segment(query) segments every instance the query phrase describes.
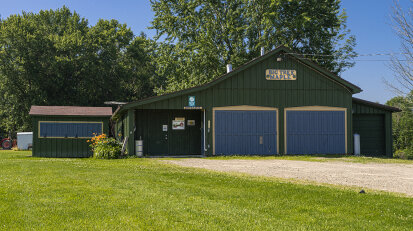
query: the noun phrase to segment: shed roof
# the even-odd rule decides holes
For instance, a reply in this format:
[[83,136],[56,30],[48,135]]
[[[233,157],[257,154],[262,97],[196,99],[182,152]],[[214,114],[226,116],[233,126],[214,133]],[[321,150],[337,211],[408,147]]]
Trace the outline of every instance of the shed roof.
[[108,116],[108,117],[112,115],[112,108],[110,107],[92,107],[70,106],[32,106],[29,113],[31,115],[46,115],[69,116],[104,116],[104,117]]
[[357,98],[353,97],[353,103],[363,104],[369,106],[376,108],[377,108],[388,111],[395,112],[401,112],[401,109],[394,107],[373,102]]

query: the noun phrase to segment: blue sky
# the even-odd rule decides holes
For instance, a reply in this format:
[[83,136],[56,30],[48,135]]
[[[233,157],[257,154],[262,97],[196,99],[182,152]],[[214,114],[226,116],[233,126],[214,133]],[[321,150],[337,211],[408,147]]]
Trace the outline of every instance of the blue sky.
[[[94,25],[99,18],[108,19],[117,19],[122,23],[126,23],[138,35],[142,30],[150,37],[155,36],[155,31],[147,29],[154,15],[151,9],[149,0],[119,0],[115,1],[103,0],[75,0],[71,1],[59,0],[0,0],[0,14],[3,19],[12,14],[17,14],[23,11],[33,12],[37,12],[43,9],[54,9],[59,8],[65,5],[89,20],[90,25]],[[356,51],[360,54],[399,52],[400,46],[400,41],[394,33],[391,26],[391,11],[393,0],[342,0],[342,6],[347,12],[348,17],[347,26],[356,37],[357,41]],[[382,56],[374,56],[372,57],[362,57],[358,58],[355,66],[341,74],[343,78],[357,85],[363,89],[363,92],[354,96],[364,99],[376,102],[384,103],[395,95],[384,83],[384,79],[394,83],[392,71],[390,70],[388,61],[360,61],[363,60],[388,60],[390,57]],[[411,0],[400,0],[401,5],[407,7]]]

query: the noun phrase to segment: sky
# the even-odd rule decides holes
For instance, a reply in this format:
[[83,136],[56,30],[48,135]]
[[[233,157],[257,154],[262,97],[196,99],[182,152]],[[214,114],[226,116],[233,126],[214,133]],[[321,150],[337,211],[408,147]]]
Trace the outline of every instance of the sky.
[[[19,14],[23,11],[30,12],[37,12],[41,10],[61,8],[64,5],[75,11],[88,20],[90,25],[94,25],[100,18],[107,19],[116,19],[122,23],[126,23],[137,36],[142,31],[152,38],[156,32],[148,28],[154,15],[151,9],[149,0],[118,0],[114,1],[106,0],[74,0],[70,1],[64,0],[0,0],[0,15],[3,20],[13,14]],[[347,12],[347,27],[351,30],[351,34],[355,35],[357,41],[356,52],[360,54],[391,53],[400,52],[400,41],[393,31],[391,24],[391,17],[393,0],[342,0],[341,6]],[[375,102],[384,103],[396,94],[387,87],[383,80],[394,82],[394,75],[390,69],[388,61],[376,61],[379,60],[388,60],[389,56],[375,56],[371,57],[358,57],[355,66],[340,74],[341,77],[349,81],[364,90],[360,93],[353,96]],[[411,3],[410,0],[399,0],[401,5],[406,8]]]

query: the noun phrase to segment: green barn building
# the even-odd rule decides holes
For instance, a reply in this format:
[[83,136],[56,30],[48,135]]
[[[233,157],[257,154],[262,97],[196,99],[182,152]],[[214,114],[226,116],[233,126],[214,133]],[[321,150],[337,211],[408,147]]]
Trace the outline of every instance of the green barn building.
[[112,114],[112,107],[85,107],[63,106],[32,106],[29,113],[32,117],[33,129],[33,140],[32,155],[38,157],[90,157],[92,153],[88,143],[86,141],[96,134],[98,135],[104,133],[109,135],[109,120]]
[[127,139],[127,151],[134,154],[137,141],[139,141],[138,151],[145,156],[212,155],[257,155],[302,154],[353,154],[353,134],[357,132],[360,136],[361,154],[392,156],[391,114],[399,109],[354,98],[352,96],[362,91],[359,87],[322,68],[311,61],[301,58],[285,47],[279,47],[252,60],[234,70],[229,69],[227,73],[209,83],[192,88],[125,104],[118,108],[113,116],[117,138],[121,140]]

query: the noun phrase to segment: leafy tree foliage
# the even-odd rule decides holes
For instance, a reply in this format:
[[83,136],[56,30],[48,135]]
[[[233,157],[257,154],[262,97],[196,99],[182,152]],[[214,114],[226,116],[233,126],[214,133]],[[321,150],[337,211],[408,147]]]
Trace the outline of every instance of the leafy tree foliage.
[[403,112],[393,113],[393,124],[394,148],[397,150],[403,150],[408,149],[413,152],[413,97],[413,91],[411,91],[406,97],[400,96],[395,97],[390,100],[385,104],[396,107],[400,108]]
[[151,83],[152,70],[150,54],[147,50],[151,42],[143,35],[135,37],[129,28],[115,20],[99,20],[95,26],[89,26],[87,20],[63,6],[63,9],[42,11],[37,14],[24,12],[19,15],[14,15],[0,21],[0,112],[1,126],[5,131],[30,130],[31,126],[28,114],[31,105],[79,105],[98,106],[109,100],[134,100],[151,95],[153,87]]
[[177,90],[204,83],[223,73],[225,69],[225,64],[231,63],[236,67],[258,55],[261,46],[269,50],[281,45],[287,46],[300,53],[311,54],[321,54],[321,56],[308,55],[303,57],[314,60],[322,66],[333,72],[339,73],[355,64],[351,60],[355,55],[354,49],[355,43],[355,36],[350,36],[346,26],[346,15],[344,10],[340,10],[340,0],[310,0],[306,1],[296,0],[235,0],[231,1],[217,0],[151,0],[152,6],[155,16],[151,28],[156,29],[158,33],[157,38],[165,40],[157,47],[158,53],[156,59],[158,75],[164,77],[166,84],[166,89],[157,89],[158,94]]

